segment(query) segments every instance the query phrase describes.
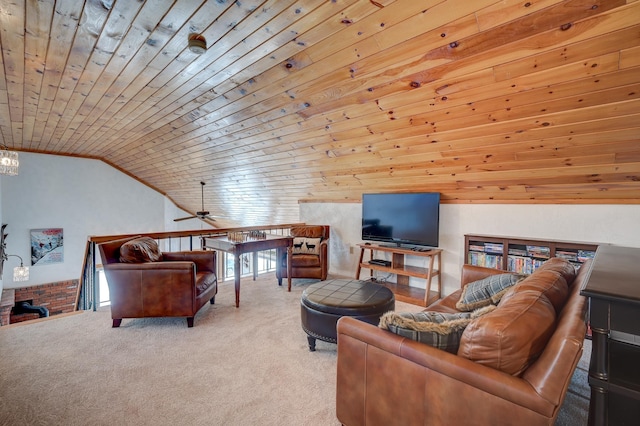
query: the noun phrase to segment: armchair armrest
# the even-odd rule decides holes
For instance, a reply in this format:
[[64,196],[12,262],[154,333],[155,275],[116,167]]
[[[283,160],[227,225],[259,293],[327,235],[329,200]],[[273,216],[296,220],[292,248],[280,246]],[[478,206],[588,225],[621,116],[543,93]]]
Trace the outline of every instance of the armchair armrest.
[[321,241],[320,248],[320,262],[322,270],[322,279],[326,279],[329,269],[329,265],[330,261],[328,243],[329,239],[327,238]]
[[198,251],[191,251],[169,252],[163,253],[163,260],[172,262],[181,261],[186,261],[195,263],[197,273],[198,272],[207,272],[216,273],[216,251],[208,251],[200,250]]
[[155,262],[133,263],[116,263],[104,265],[104,270],[117,271],[146,271],[173,270],[189,272],[193,270],[194,263],[190,261],[172,261],[170,262]]
[[328,239],[323,239],[320,244],[320,256],[322,260],[328,262]]
[[108,264],[104,266],[110,293],[112,318],[117,319],[156,316],[193,316],[197,291],[195,278],[196,274],[194,263],[189,261],[172,261],[170,262],[121,263]]
[[116,263],[105,265],[104,269],[112,298],[118,298],[118,295],[129,295],[125,297],[139,297],[138,291],[146,292],[150,288],[158,288],[168,293],[177,292],[181,294],[187,294],[192,298],[195,294],[195,278],[196,272],[192,261],[172,261],[167,262],[123,263]]

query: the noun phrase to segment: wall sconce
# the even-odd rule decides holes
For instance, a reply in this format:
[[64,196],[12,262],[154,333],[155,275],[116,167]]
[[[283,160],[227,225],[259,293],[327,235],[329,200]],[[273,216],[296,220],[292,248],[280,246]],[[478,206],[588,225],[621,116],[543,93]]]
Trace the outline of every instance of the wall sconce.
[[206,52],[206,41],[205,37],[200,34],[195,33],[191,33],[188,37],[188,46],[190,51],[197,54],[202,54]]
[[21,257],[17,255],[8,254],[7,257],[16,257],[20,259],[20,267],[14,267],[13,276],[13,281],[16,282],[29,281],[29,268],[23,265],[23,261]]
[[10,151],[5,145],[4,149],[0,149],[0,174],[5,175],[13,176],[18,175],[19,163],[18,152],[14,151]]

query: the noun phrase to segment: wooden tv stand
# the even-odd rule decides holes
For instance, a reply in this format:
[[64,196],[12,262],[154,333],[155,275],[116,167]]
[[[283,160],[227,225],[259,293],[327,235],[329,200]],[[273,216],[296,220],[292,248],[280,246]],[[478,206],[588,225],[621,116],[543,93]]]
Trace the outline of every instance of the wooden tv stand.
[[[371,278],[374,270],[397,275],[397,283],[383,282],[378,282],[393,291],[397,300],[426,307],[441,298],[441,255],[442,249],[426,249],[414,250],[410,248],[390,246],[375,244],[358,244],[361,250],[355,279],[359,279],[362,268],[369,269]],[[370,259],[375,259],[374,252],[385,252],[392,253],[391,263],[389,266],[370,263]],[[428,267],[405,265],[405,259],[406,255],[426,258],[428,262]],[[426,280],[426,289],[408,286],[410,276]],[[431,289],[432,277],[438,277],[436,291]],[[369,251],[369,260],[365,261],[364,257],[365,251]],[[434,262],[437,257],[437,267],[434,269]]]

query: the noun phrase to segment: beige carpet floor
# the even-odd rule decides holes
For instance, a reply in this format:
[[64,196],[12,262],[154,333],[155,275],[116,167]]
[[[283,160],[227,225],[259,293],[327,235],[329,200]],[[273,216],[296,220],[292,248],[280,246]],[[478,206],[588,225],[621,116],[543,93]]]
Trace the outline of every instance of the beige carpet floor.
[[[0,425],[328,425],[340,425],[335,416],[335,381],[336,345],[318,341],[316,352],[309,352],[306,337],[300,326],[300,296],[305,287],[314,281],[296,279],[290,294],[284,287],[278,287],[274,275],[268,274],[255,281],[243,279],[240,307],[235,309],[233,284],[221,284],[215,305],[207,305],[196,315],[194,328],[187,328],[185,319],[160,318],[150,319],[125,319],[120,329],[112,329],[109,309],[0,328]],[[559,424],[582,425],[585,409],[584,396],[578,396]],[[416,311],[419,307],[398,302],[396,309]]]

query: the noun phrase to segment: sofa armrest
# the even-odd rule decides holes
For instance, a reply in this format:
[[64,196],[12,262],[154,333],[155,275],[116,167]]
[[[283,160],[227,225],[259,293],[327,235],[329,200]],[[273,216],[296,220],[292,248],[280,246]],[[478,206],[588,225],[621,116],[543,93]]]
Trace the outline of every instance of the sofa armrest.
[[506,274],[517,274],[514,272],[506,271],[493,268],[489,268],[477,266],[466,264],[464,264],[462,268],[461,281],[461,287],[463,287],[467,284],[487,277],[491,275]]
[[[387,404],[413,407],[407,416],[427,421],[434,410],[440,415],[452,416],[450,420],[456,417],[456,404],[442,405],[442,392],[483,401],[483,412],[499,411],[509,406],[519,406],[552,417],[555,408],[554,404],[541,398],[530,384],[521,378],[512,376],[461,357],[397,335],[349,317],[343,317],[338,321],[337,410],[338,418],[345,424],[363,424],[364,419],[353,419],[353,415],[382,416],[382,412],[370,413],[377,410],[376,405]],[[421,395],[420,399],[410,404],[404,403],[408,395]]]

